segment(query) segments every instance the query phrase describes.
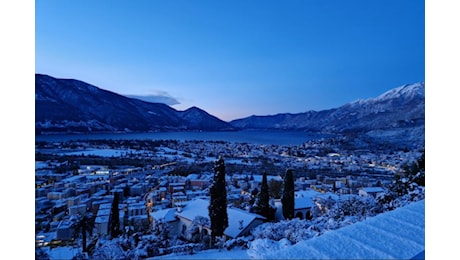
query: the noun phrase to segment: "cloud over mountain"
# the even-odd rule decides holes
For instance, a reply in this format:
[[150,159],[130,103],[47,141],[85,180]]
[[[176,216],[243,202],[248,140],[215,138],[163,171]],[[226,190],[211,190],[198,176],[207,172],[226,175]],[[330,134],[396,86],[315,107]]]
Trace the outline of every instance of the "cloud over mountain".
[[141,100],[152,103],[162,103],[171,106],[180,104],[180,102],[175,98],[171,96],[166,92],[161,91],[157,94],[143,95],[123,95],[129,98],[132,98]]

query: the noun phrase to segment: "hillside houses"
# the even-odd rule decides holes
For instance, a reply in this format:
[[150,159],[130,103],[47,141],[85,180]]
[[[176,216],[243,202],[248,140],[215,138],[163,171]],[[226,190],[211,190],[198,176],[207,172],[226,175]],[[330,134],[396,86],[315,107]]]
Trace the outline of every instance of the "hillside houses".
[[[36,162],[35,183],[35,212],[36,232],[47,239],[64,243],[70,243],[68,225],[78,215],[91,214],[95,220],[95,228],[92,232],[100,237],[109,237],[110,210],[115,193],[120,197],[119,218],[121,227],[141,231],[152,227],[158,219],[163,219],[174,227],[174,232],[180,235],[184,228],[187,229],[196,216],[201,216],[207,213],[206,203],[213,175],[211,165],[217,153],[225,154],[228,172],[226,176],[230,226],[225,233],[230,239],[248,234],[252,228],[264,222],[263,218],[249,212],[262,180],[262,173],[266,170],[270,173],[267,177],[269,182],[277,182],[281,192],[284,172],[288,168],[292,168],[296,175],[295,186],[295,216],[300,219],[308,219],[312,217],[311,210],[315,206],[314,200],[326,195],[335,198],[349,194],[370,195],[375,196],[375,190],[383,191],[391,181],[394,173],[398,172],[402,164],[416,158],[417,152],[396,152],[386,155],[376,155],[367,150],[357,153],[342,151],[327,153],[321,153],[326,144],[308,144],[289,148],[276,145],[260,145],[217,142],[190,142],[170,142],[167,147],[158,147],[153,151],[132,154],[138,157],[143,155],[145,160],[153,163],[142,167],[127,166],[121,167],[109,167],[105,165],[79,165],[77,169],[66,171],[54,169],[67,167],[71,164],[52,161]],[[184,166],[199,164],[198,170],[169,175],[173,170]],[[273,199],[274,205],[278,207],[275,220],[282,220],[280,200]],[[200,231],[209,233],[208,227],[204,225]],[[198,215],[193,207],[202,208]]]
[[[155,219],[161,218],[161,214],[169,214],[168,222],[180,233],[184,228],[188,228],[194,216],[188,215],[192,207],[201,207],[203,211],[199,214],[207,213],[204,200],[209,196],[208,188],[212,181],[212,173],[195,173],[185,176],[167,176],[143,178],[130,175],[120,174],[114,175],[112,171],[97,174],[91,173],[82,176],[70,174],[66,177],[57,180],[51,175],[54,180],[51,184],[41,186],[36,189],[36,226],[38,231],[56,232],[55,239],[66,241],[71,239],[64,235],[57,236],[57,229],[62,234],[66,223],[71,221],[70,217],[90,213],[95,217],[95,228],[94,233],[102,237],[109,235],[110,209],[115,193],[120,197],[119,214],[121,227],[132,226],[136,231],[150,226],[148,215]],[[227,175],[227,188],[229,209],[236,222],[232,222],[226,235],[231,238],[250,233],[250,229],[264,222],[264,218],[249,212],[250,204],[254,197],[253,191],[260,190],[262,175],[258,174],[243,173]],[[375,178],[350,176],[344,177],[333,177],[318,175],[316,179],[297,178],[295,182],[296,197],[295,202],[295,216],[300,219],[310,219],[313,202],[313,198],[324,193],[349,193],[351,189],[376,184]],[[276,220],[282,220],[281,207],[279,200],[273,201],[278,208],[276,215]],[[269,181],[283,182],[282,175],[268,176]],[[185,205],[180,213],[175,208]],[[46,173],[40,176],[46,180]],[[368,189],[364,189],[360,194],[364,191],[372,192]]]

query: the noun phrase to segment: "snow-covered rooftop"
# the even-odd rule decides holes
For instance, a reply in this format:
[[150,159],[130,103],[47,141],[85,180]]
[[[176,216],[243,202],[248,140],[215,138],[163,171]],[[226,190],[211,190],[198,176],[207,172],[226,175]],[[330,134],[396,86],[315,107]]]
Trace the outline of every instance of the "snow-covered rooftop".
[[383,188],[379,187],[362,187],[364,188],[359,188],[368,193],[375,193],[384,192],[385,190]]
[[176,209],[168,208],[170,209],[166,209],[157,211],[150,213],[150,214],[153,218],[158,220],[160,219],[164,219],[164,221],[169,222],[176,220],[176,215],[175,217]]
[[[245,230],[245,228],[257,218],[264,219],[262,216],[237,209],[231,208],[227,208],[228,220],[229,226],[225,229],[224,233],[229,236],[234,238],[238,236],[239,234]],[[184,208],[182,208],[181,212],[175,214],[179,216],[193,221],[196,216],[201,216],[205,217],[209,219],[209,210],[208,212],[209,201],[201,199],[196,199],[188,202]],[[243,222],[240,229],[240,220]]]
[[314,205],[313,199],[310,197],[296,197],[294,200],[295,209],[312,208]]

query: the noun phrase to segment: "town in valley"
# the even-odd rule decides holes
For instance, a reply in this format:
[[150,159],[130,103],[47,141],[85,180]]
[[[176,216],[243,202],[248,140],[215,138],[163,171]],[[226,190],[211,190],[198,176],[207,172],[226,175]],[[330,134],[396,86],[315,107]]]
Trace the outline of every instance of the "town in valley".
[[[357,147],[356,142],[342,136],[335,136],[309,140],[299,145],[256,144],[221,141],[180,140],[128,140],[102,139],[98,140],[36,141],[35,204],[36,254],[47,254],[40,248],[74,248],[76,257],[119,256],[130,258],[146,258],[175,253],[185,255],[212,248],[248,248],[249,241],[264,237],[271,224],[301,221],[311,237],[322,234],[326,230],[338,228],[402,205],[408,201],[422,200],[424,196],[424,154],[424,146],[403,147],[384,143]],[[216,171],[216,163],[220,157],[224,164],[228,226],[221,236],[211,240],[211,224],[208,210],[212,195],[210,191]],[[293,174],[295,196],[293,216],[286,218],[283,213],[282,200],[287,171]],[[263,192],[268,192],[271,215],[265,215],[257,205]],[[397,184],[417,182],[415,187],[406,185],[398,194]],[[332,207],[336,207],[335,226],[330,226]],[[347,204],[358,209],[343,213]],[[102,245],[113,242],[112,248]],[[113,225],[118,227],[115,235],[113,229]],[[82,219],[88,223],[82,226]]]

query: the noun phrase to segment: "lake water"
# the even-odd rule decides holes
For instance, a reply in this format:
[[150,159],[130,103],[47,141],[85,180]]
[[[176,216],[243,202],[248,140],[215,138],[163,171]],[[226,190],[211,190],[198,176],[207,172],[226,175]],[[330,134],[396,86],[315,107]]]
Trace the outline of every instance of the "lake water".
[[310,133],[299,131],[285,131],[263,130],[245,130],[243,131],[215,132],[159,132],[137,133],[111,133],[89,134],[63,134],[41,135],[34,136],[36,141],[59,141],[104,139],[121,140],[137,139],[142,140],[177,140],[181,141],[192,140],[210,141],[243,142],[255,144],[297,145],[299,145],[309,140],[318,139],[329,136],[324,134]]

